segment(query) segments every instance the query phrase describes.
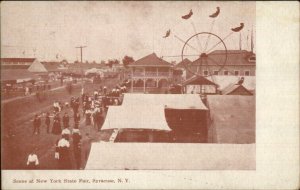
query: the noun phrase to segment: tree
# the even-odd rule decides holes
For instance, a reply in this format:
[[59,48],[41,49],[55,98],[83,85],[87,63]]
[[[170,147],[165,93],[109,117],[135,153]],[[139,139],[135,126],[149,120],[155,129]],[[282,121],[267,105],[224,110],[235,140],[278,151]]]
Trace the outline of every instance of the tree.
[[117,65],[121,62],[117,59],[114,59],[114,63],[113,64]]
[[123,66],[127,68],[129,64],[133,63],[134,61],[135,60],[131,57],[126,55],[127,56],[124,56],[123,60],[122,58]]
[[108,65],[111,69],[115,61],[111,59],[109,59],[107,63],[107,67]]
[[105,65],[107,63],[103,60],[101,60],[100,64],[103,65]]

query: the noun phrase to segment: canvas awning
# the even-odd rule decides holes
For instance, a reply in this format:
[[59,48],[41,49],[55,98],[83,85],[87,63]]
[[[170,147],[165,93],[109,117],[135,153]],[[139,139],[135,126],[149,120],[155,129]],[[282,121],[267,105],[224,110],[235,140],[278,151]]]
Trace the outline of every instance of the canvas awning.
[[110,106],[107,113],[104,124],[103,123],[102,130],[109,129],[144,129],[163,130],[170,131],[170,129],[165,118],[164,107],[162,106],[145,106],[139,105],[141,106]]
[[134,170],[199,170],[203,169],[208,170],[255,170],[255,144],[212,144],[204,143],[206,144],[196,143],[116,143],[102,142],[100,143],[92,143],[91,149],[85,169],[88,170],[97,170],[101,169],[112,170],[127,170],[125,169]]
[[125,93],[123,101],[122,106],[132,106],[143,105],[147,107],[147,106],[152,105],[162,106],[166,108],[177,109],[193,109],[208,110],[207,108],[203,103],[199,95],[195,94],[135,94]]

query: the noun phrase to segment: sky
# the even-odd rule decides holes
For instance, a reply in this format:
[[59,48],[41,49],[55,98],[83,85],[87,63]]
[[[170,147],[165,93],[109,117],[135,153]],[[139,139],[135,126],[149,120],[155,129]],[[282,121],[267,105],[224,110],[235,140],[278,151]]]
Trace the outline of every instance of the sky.
[[[242,49],[250,50],[250,36],[253,28],[254,44],[255,49],[255,2],[213,2],[163,1],[155,2],[147,1],[143,2],[83,1],[52,1],[20,2],[14,1],[12,2],[1,2],[1,57],[35,57],[42,61],[60,61],[64,58],[70,62],[80,59],[80,50],[76,46],[88,46],[83,49],[83,61],[97,61],[112,59],[121,59],[126,55],[131,56],[136,60],[154,52],[168,61],[180,61],[181,51],[184,43],[180,40],[185,41],[197,32],[211,32],[222,38],[228,35],[231,31],[230,29],[239,26],[242,21],[246,25],[241,33],[242,43]],[[239,49],[239,33],[234,33],[224,40],[227,49]],[[216,7],[220,7],[221,11],[215,21],[208,16],[216,11]],[[191,18],[186,21],[180,17],[188,13],[190,9],[194,10]],[[170,28],[172,34],[167,38],[162,38]],[[200,43],[204,46],[207,38],[203,36]],[[168,56],[179,56],[177,57],[166,57]]]

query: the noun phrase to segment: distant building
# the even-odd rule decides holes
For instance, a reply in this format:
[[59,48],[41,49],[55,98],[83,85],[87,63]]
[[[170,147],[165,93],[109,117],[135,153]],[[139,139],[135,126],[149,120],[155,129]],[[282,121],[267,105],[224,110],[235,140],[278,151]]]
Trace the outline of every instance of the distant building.
[[28,69],[33,62],[37,60],[34,58],[1,58],[1,69]]
[[[208,56],[207,61],[203,65],[199,74],[203,76],[209,75],[234,76],[255,76],[256,64],[256,58],[255,53],[244,50],[227,50],[227,59],[226,63],[222,69],[226,54],[225,50],[216,50],[206,55]],[[186,79],[192,77],[197,72],[195,67],[188,68],[194,72],[189,72],[187,69],[186,75]],[[198,59],[190,63],[186,60],[185,63],[178,63],[179,67],[183,68],[187,64],[196,64],[199,59]]]
[[242,85],[237,84],[233,84],[231,85],[230,85],[222,90],[222,94],[225,95],[254,95],[251,92]]
[[143,92],[147,92],[151,89],[167,89],[172,82],[173,78],[173,73],[172,64],[160,58],[154,53],[151,54],[146,56],[128,65],[131,71],[130,78],[132,82],[131,85],[131,90],[134,91]]
[[1,58],[1,69],[23,69],[33,73],[46,73],[47,71],[45,67],[35,58]]
[[195,76],[188,79],[182,83],[183,88],[183,92],[187,94],[217,94],[218,92],[218,85],[202,76]]

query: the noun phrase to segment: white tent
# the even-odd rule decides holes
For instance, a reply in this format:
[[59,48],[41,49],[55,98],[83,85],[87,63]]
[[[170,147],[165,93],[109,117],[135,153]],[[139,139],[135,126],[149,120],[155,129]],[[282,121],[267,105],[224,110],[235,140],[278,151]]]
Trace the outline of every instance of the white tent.
[[85,72],[85,76],[86,75],[90,73],[95,73],[96,75],[96,73],[100,75],[102,77],[104,74],[103,70],[95,68],[92,68],[88,70]]
[[97,170],[101,169],[112,170],[112,169],[119,170],[131,169],[132,170],[151,170],[155,169],[160,170],[202,170],[200,169],[209,170],[255,170],[255,144],[223,144],[179,143],[112,143],[103,142],[99,143],[93,143],[85,169],[90,170]]
[[162,106],[110,106],[107,113],[105,121],[102,127],[102,130],[107,129],[143,129],[164,130],[169,131],[171,130],[168,125],[165,118],[164,107]]
[[239,78],[244,77],[244,80],[243,85],[247,90],[251,91],[255,90],[256,85],[256,81],[255,76],[215,76],[211,77],[207,77],[207,79],[219,85],[219,89],[221,90],[229,86],[229,85],[236,84],[239,80]]
[[40,73],[44,73],[48,72],[44,65],[41,63],[36,59],[35,59],[33,63],[32,63],[28,69],[29,72]]
[[[167,108],[182,109],[196,109],[207,110],[207,108],[203,103],[199,95],[195,94],[129,94],[129,93],[124,95],[122,106],[132,106],[143,105],[147,107],[153,105],[162,106]],[[151,114],[154,112],[150,110]]]

